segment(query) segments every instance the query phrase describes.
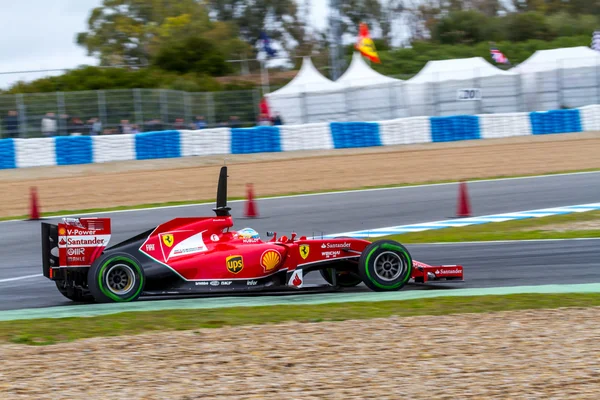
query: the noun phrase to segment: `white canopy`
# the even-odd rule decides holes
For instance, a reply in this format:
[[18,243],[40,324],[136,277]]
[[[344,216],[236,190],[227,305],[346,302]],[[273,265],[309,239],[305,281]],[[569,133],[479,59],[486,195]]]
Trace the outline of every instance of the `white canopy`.
[[303,63],[297,75],[285,86],[271,93],[265,95],[272,110],[281,114],[284,124],[299,124],[319,122],[339,121],[345,119],[346,111],[345,96],[342,85],[332,81],[321,74],[316,68],[309,57],[303,57]]
[[510,70],[521,73],[527,73],[553,70],[563,68],[570,68],[593,67],[600,65],[600,53],[585,46],[564,48],[545,50],[538,50],[526,60],[517,66]]
[[476,78],[493,76],[498,75],[515,75],[517,72],[505,71],[494,66],[481,57],[473,57],[471,58],[429,61],[419,73],[407,81],[409,83],[420,83],[435,82],[453,80],[468,80]]
[[386,76],[372,69],[364,60],[359,52],[354,52],[352,60],[350,65],[344,73],[336,82],[347,86],[360,87],[395,83],[400,83],[402,80],[397,79]]
[[322,75],[313,64],[310,58],[305,56],[303,59],[302,65],[296,76],[285,86],[265,96],[270,97],[281,95],[290,95],[311,92],[320,92],[340,90],[340,85]]

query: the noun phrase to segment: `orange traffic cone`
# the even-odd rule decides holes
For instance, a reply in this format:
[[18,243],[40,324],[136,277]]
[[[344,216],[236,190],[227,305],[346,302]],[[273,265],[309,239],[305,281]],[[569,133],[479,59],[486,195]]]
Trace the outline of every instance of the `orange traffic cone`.
[[253,218],[258,217],[258,213],[254,198],[253,188],[253,184],[247,184],[247,200],[245,210],[245,217]]
[[38,220],[40,219],[40,215],[38,202],[37,191],[35,187],[30,188],[30,216],[29,220]]
[[469,200],[468,195],[467,186],[465,182],[461,180],[459,187],[459,192],[457,210],[457,217],[461,218],[462,217],[471,217],[471,209]]

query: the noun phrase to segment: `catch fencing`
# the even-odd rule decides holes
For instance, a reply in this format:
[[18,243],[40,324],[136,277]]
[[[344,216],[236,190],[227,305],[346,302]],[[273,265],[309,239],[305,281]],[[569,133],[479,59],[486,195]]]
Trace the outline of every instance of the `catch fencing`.
[[[436,79],[432,82],[416,83],[404,82],[366,87],[359,82],[339,92],[329,93],[309,93],[294,97],[285,110],[290,117],[282,123],[295,125],[308,123],[377,121],[408,117],[497,114],[554,110],[580,107],[590,104],[600,104],[600,67],[584,67],[563,69],[520,75],[489,76],[466,80],[448,80]],[[0,137],[25,138],[42,137],[41,121],[48,112],[54,113],[57,124],[57,135],[64,136],[76,133],[86,135],[92,131],[92,119],[96,118],[102,123],[101,134],[117,133],[122,120],[127,120],[135,132],[177,129],[197,129],[192,125],[200,115],[208,128],[256,126],[259,117],[259,103],[262,97],[262,90],[257,88],[252,90],[211,92],[187,92],[157,89],[110,90],[24,94],[0,94]],[[16,122],[10,127],[6,122],[10,111],[16,111]]]

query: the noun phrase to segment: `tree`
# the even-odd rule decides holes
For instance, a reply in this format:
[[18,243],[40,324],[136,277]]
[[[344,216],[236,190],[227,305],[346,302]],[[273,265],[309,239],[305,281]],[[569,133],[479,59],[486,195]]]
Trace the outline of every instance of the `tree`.
[[154,65],[166,71],[178,72],[182,74],[192,72],[214,76],[222,76],[231,72],[231,66],[226,63],[225,59],[216,46],[212,41],[199,37],[194,37],[190,36],[184,40],[174,42],[174,43],[167,42],[158,52],[157,56],[152,60]]
[[202,20],[208,22],[208,15],[204,7],[192,0],[180,0],[176,2],[159,0],[104,0],[101,6],[93,9],[88,20],[88,31],[79,33],[77,37],[77,43],[87,49],[89,55],[97,56],[100,60],[101,65],[147,65],[150,59],[151,44],[156,35],[157,28],[168,18],[188,14],[195,20]]
[[441,19],[434,29],[433,35],[434,39],[444,44],[472,44],[480,42],[486,39],[485,34],[485,28],[489,19],[483,14],[476,11],[457,11],[450,13]]
[[260,32],[264,30],[272,39],[280,42],[285,49],[289,50],[304,40],[304,26],[298,15],[298,7],[295,0],[204,0],[215,20],[235,23],[238,27],[242,39],[253,46],[259,40]]

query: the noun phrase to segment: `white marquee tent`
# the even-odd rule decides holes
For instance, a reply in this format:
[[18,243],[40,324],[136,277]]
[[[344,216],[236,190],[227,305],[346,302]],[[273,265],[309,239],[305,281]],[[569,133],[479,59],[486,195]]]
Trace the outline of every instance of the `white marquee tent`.
[[297,75],[285,86],[271,93],[265,95],[271,110],[280,114],[285,124],[297,124],[343,120],[346,113],[346,109],[343,88],[339,83],[332,81],[321,74],[314,65],[309,57],[304,57],[302,65]]
[[355,52],[348,68],[336,82],[342,85],[345,89],[348,108],[348,119],[358,121],[391,119],[405,116],[405,106],[403,102],[403,81],[383,75],[371,68],[365,61],[359,52]]
[[597,91],[594,86],[598,84],[598,75],[600,71],[600,53],[585,46],[543,50],[537,51],[526,60],[510,70],[519,73],[522,78],[522,89],[524,101],[528,111],[541,111],[566,107],[577,107],[598,102]]
[[[513,71],[505,71],[494,66],[481,57],[473,57],[471,58],[429,61],[421,71],[406,82],[405,97],[410,105],[410,115],[441,115],[474,114],[492,112],[513,112],[518,111],[518,105],[514,100],[515,93],[519,86],[519,78],[517,73]],[[479,89],[483,100],[477,101],[457,101],[457,92],[463,89]]]

